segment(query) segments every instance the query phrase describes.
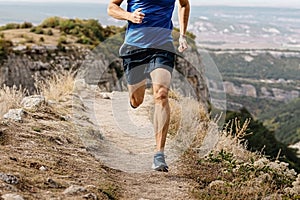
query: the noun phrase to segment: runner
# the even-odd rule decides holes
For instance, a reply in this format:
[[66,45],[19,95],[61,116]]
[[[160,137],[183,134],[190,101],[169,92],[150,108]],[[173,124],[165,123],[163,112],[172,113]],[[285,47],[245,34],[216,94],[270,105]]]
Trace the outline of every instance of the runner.
[[[130,104],[132,108],[136,108],[143,103],[146,86],[146,78],[150,79],[152,82],[154,101],[155,105],[154,110],[154,117],[153,121],[156,140],[156,152],[154,156],[153,165],[153,170],[168,172],[168,167],[165,161],[164,149],[170,120],[170,109],[168,99],[168,92],[171,81],[171,77],[174,66],[175,53],[175,49],[173,45],[172,30],[173,30],[172,17],[176,0],[127,0],[127,10],[122,9],[120,6],[123,0],[111,0],[108,6],[108,14],[113,17],[119,20],[127,20],[128,22],[124,43],[120,49],[120,56],[123,60],[123,65],[128,85]],[[190,8],[189,0],[178,0],[178,10],[180,29],[179,45],[178,49],[180,53],[188,48],[186,37],[186,32],[189,18]]]

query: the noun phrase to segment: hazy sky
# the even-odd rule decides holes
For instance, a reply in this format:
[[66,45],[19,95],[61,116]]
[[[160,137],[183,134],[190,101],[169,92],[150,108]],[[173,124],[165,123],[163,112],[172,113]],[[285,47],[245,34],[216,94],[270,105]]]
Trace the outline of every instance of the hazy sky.
[[[259,6],[278,7],[283,7],[300,8],[300,0],[220,0],[216,1],[208,0],[190,0],[191,4],[194,5],[217,5],[238,6]],[[108,0],[9,0],[11,1],[19,1],[44,2],[86,2],[103,3],[107,3],[110,1]],[[0,2],[4,2],[5,1],[7,2],[8,0],[0,0]]]

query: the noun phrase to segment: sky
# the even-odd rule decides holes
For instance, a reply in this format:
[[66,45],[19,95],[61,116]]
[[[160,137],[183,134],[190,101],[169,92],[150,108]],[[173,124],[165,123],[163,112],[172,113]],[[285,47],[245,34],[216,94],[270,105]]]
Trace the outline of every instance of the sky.
[[[300,0],[249,0],[220,0],[216,1],[206,0],[190,0],[192,6],[193,5],[215,5],[236,6],[254,6],[275,7],[285,7],[296,8],[300,8]],[[38,2],[82,2],[84,1],[80,0],[9,0],[11,1],[20,1],[25,2],[23,1]],[[107,3],[110,1],[108,0],[86,0],[85,2],[102,3]],[[7,2],[8,0],[0,0],[0,2]]]
[[[193,5],[207,5],[238,6],[249,6],[256,7],[254,6],[274,7],[285,7],[296,8],[300,8],[300,0],[220,0],[216,1],[208,0],[190,0],[192,6]],[[110,1],[108,0],[9,0],[11,1],[19,1],[26,2],[24,1],[37,2],[85,2],[102,3],[106,4]],[[0,0],[0,2],[7,2],[8,0]],[[124,0],[125,3],[126,0]]]

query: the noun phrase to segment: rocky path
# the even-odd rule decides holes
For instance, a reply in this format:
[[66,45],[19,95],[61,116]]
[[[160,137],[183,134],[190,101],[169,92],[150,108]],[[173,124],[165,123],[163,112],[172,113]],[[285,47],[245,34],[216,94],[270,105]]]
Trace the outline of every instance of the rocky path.
[[123,92],[116,92],[109,94],[104,94],[105,98],[97,92],[93,93],[90,91],[81,91],[80,96],[86,107],[86,111],[91,121],[100,131],[101,137],[88,138],[86,135],[82,137],[84,143],[93,154],[107,166],[115,170],[115,175],[122,191],[122,199],[135,199],[139,200],[148,199],[194,199],[189,195],[192,188],[193,182],[180,174],[178,158],[176,151],[172,151],[172,146],[167,144],[167,148],[166,152],[167,156],[166,160],[170,167],[169,173],[164,173],[152,171],[151,167],[155,146],[154,134],[150,118],[152,106],[152,95],[146,94],[144,103],[141,107],[135,110],[131,108],[128,103],[128,94]]

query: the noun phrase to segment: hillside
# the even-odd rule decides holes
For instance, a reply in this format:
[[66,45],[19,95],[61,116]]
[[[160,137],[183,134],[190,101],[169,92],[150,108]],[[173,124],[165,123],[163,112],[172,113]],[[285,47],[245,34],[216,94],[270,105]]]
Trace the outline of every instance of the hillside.
[[[128,96],[118,60],[108,61],[110,56],[114,58],[122,39],[122,28],[112,27],[102,27],[96,20],[67,19],[52,17],[45,20],[41,25],[35,26],[29,23],[17,24],[9,24],[0,28],[0,153],[0,199],[127,199],[229,199],[298,199],[300,191],[300,177],[294,164],[284,157],[284,145],[282,154],[270,157],[261,145],[253,152],[248,151],[249,147],[245,141],[252,126],[247,120],[231,119],[221,131],[207,111],[207,89],[202,75],[196,74],[192,64],[199,64],[199,55],[188,52],[190,63],[181,58],[176,59],[176,68],[179,73],[174,73],[174,86],[170,92],[171,122],[166,153],[170,169],[170,173],[159,173],[151,171],[151,166],[154,142],[151,122],[153,109],[151,89],[147,90],[145,100],[141,108],[133,111],[128,105]],[[259,126],[255,131],[264,136],[269,137],[268,130]],[[111,45],[91,51],[105,40]],[[272,153],[278,153],[278,148],[271,149]],[[116,34],[112,41],[107,39]],[[190,33],[190,39],[195,36]],[[258,121],[254,125],[261,125]],[[246,118],[251,115],[242,115]]]
[[298,98],[288,103],[286,106],[282,107],[279,106],[276,108],[262,114],[261,119],[265,121],[265,125],[275,132],[278,140],[283,142],[287,144],[294,144],[298,142],[300,137],[300,129],[299,125],[300,111],[298,108],[300,108],[300,99]]
[[[286,144],[292,144],[300,141],[300,137],[297,131],[300,127],[299,120],[297,120],[297,111],[300,106],[296,103],[300,96],[299,68],[300,56],[300,51],[296,50],[259,49],[261,50],[249,49],[231,50],[211,49],[208,51],[219,69],[224,81],[224,89],[227,95],[227,105],[229,110],[238,110],[243,107],[247,108],[256,119],[260,120],[274,131],[277,138]],[[212,88],[215,83],[211,82]],[[289,112],[294,114],[288,115]]]
[[[5,102],[2,89],[0,93],[1,102],[8,103],[11,97],[17,101],[10,108],[22,108],[25,113],[19,122],[9,119],[2,120],[0,127],[1,133],[1,139],[0,148],[3,153],[0,159],[0,196],[5,200],[14,195],[20,199],[48,199],[52,198],[75,199],[214,199],[249,199],[278,198],[293,199],[298,198],[300,181],[300,175],[296,181],[297,173],[287,168],[287,164],[278,161],[272,162],[261,155],[248,152],[239,143],[247,127],[247,123],[236,125],[237,135],[232,136],[230,126],[220,135],[219,142],[212,152],[203,157],[198,153],[203,143],[203,137],[210,131],[216,130],[214,122],[210,122],[205,119],[205,113],[201,112],[200,122],[195,134],[195,138],[190,147],[183,152],[176,162],[170,164],[170,173],[159,173],[146,170],[140,173],[128,172],[107,166],[112,157],[105,160],[105,143],[114,138],[111,134],[125,134],[116,129],[115,125],[107,123],[105,129],[97,129],[98,125],[94,120],[98,118],[100,122],[107,119],[108,115],[101,116],[100,110],[104,113],[109,112],[110,107],[105,105],[117,100],[113,93],[104,93],[81,82],[75,82],[70,75],[66,74],[46,82],[45,87],[41,86],[41,94],[45,95],[45,99],[36,96],[28,98],[35,101],[22,100],[22,94],[17,100],[15,96],[20,92],[6,89]],[[193,100],[173,95],[171,96],[173,113],[172,125],[176,124],[181,115],[176,110],[182,101],[189,101],[189,105],[198,107]],[[135,113],[139,116],[149,117],[147,102]],[[122,144],[115,144],[126,148],[131,148],[132,144],[122,140]],[[181,125],[177,128],[185,130],[194,127],[187,124]],[[101,103],[94,108],[101,109],[94,115],[93,105]],[[182,116],[189,122],[190,117],[197,120],[193,115],[189,116]],[[137,154],[133,148],[132,156]],[[152,162],[145,157],[145,162]],[[152,95],[150,90],[147,95]],[[136,163],[130,163],[132,167]],[[171,126],[177,130],[176,126]],[[167,140],[172,141],[172,137]]]

